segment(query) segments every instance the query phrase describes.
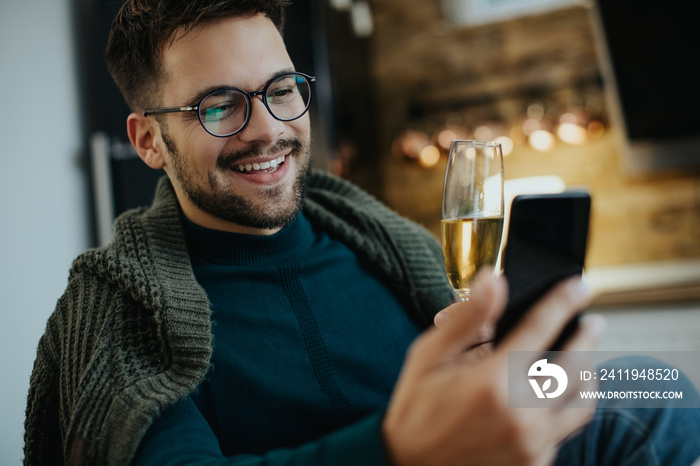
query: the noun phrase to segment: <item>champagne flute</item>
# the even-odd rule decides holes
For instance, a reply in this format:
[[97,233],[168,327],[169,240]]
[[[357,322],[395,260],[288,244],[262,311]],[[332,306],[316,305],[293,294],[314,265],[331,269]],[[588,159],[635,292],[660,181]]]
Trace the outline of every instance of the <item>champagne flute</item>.
[[501,146],[497,143],[488,141],[456,140],[451,142],[445,176],[442,205],[441,229],[443,257],[449,282],[462,301],[468,301],[473,278],[482,266],[496,266],[500,255],[504,217],[503,167]]

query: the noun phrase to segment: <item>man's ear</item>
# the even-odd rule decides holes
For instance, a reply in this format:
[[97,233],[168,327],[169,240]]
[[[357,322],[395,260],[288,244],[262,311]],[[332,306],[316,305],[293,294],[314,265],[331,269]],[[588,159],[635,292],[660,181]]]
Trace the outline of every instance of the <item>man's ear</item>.
[[155,119],[147,117],[137,113],[131,113],[127,118],[127,130],[128,136],[132,144],[139,156],[150,168],[157,169],[164,168],[166,161],[164,154],[164,147],[160,142],[159,128]]

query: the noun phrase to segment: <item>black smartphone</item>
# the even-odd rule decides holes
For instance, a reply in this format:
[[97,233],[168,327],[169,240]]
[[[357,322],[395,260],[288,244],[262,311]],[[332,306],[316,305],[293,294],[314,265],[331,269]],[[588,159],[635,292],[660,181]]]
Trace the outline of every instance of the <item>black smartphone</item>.
[[[495,341],[496,346],[508,332],[537,300],[558,282],[569,277],[582,274],[586,255],[591,199],[587,191],[571,190],[560,193],[550,194],[520,195],[515,197],[511,206],[509,224],[503,258],[503,272],[509,284],[509,296],[506,310],[496,326]],[[574,332],[578,325],[578,315],[568,323],[550,351],[559,350],[564,343]]]

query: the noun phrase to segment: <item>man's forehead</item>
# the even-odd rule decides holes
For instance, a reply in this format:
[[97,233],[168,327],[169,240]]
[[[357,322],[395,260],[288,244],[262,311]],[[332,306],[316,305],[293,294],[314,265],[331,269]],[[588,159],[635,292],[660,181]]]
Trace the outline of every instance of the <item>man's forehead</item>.
[[171,47],[178,42],[192,40],[196,39],[198,35],[205,31],[221,29],[226,29],[234,27],[244,27],[248,24],[254,24],[258,27],[263,24],[269,23],[276,28],[270,19],[262,13],[253,13],[249,14],[234,15],[217,18],[209,18],[198,21],[197,24],[188,24],[181,26],[174,31],[169,39],[164,45],[164,49]]
[[199,92],[203,89],[217,86],[252,87],[258,86],[271,78],[277,73],[294,69],[280,34],[270,19],[263,15],[248,15],[208,20],[187,31],[179,32],[176,40],[167,44],[163,54],[163,62],[166,87],[188,87],[187,94]]

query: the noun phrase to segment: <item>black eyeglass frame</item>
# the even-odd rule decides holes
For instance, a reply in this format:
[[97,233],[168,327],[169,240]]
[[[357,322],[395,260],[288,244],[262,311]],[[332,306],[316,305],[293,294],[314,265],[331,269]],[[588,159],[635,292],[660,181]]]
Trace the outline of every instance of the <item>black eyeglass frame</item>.
[[[250,92],[234,87],[225,87],[217,89],[207,94],[200,99],[195,106],[164,107],[144,110],[142,114],[144,116],[159,114],[186,112],[192,111],[196,113],[201,126],[206,132],[215,137],[223,138],[232,136],[242,131],[248,124],[252,110],[252,104],[251,99],[257,96],[264,96],[261,100],[270,115],[278,121],[293,121],[302,117],[309,110],[313,97],[316,78],[307,74],[298,72],[287,72],[278,75],[269,80],[261,90]],[[239,129],[229,134],[222,135],[216,134],[207,129],[202,119],[199,109],[203,101],[212,95],[223,91],[236,91],[241,93],[244,97],[246,101],[246,112],[244,121]],[[292,75],[302,76],[309,83],[309,99],[303,112],[296,117],[287,119],[281,118],[275,115],[264,97],[271,85],[280,79]]]

